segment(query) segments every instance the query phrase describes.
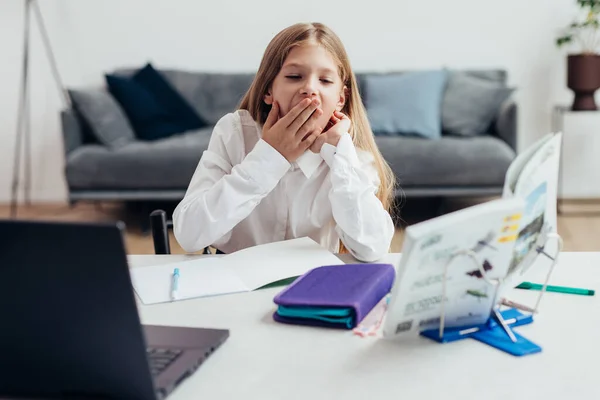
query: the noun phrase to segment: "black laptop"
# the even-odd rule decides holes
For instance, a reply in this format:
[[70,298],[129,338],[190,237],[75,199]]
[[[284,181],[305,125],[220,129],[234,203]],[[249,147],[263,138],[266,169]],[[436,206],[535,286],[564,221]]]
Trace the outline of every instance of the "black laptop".
[[131,283],[123,237],[123,224],[104,224],[18,221],[2,220],[0,226],[0,397],[118,399],[157,400],[166,397],[201,365],[229,336],[229,330],[141,325]]

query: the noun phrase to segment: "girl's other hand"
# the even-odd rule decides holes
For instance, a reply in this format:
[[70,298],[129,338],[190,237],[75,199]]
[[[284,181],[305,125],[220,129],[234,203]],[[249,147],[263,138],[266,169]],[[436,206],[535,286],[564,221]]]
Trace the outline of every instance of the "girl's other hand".
[[348,133],[351,127],[351,120],[344,114],[336,110],[331,117],[326,129],[313,143],[310,148],[314,153],[319,153],[322,147],[326,142],[336,147],[341,137],[344,133]]

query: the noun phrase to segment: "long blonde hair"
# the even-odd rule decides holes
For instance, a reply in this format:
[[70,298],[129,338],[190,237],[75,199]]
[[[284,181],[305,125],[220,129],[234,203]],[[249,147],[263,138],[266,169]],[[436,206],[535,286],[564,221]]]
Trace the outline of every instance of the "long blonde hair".
[[[348,91],[342,112],[348,116],[353,123],[349,133],[356,148],[369,152],[373,156],[380,180],[380,184],[376,195],[381,202],[385,210],[391,213],[394,204],[395,184],[395,177],[376,144],[358,88],[356,77],[350,65],[346,50],[338,36],[328,27],[320,23],[299,23],[288,27],[277,34],[271,41],[265,51],[258,70],[250,87],[240,102],[239,108],[247,110],[258,123],[264,124],[271,107],[264,102],[264,97],[283,65],[290,51],[295,47],[307,43],[315,42],[327,49],[338,65],[339,74]],[[346,252],[344,246],[340,242],[340,252]]]

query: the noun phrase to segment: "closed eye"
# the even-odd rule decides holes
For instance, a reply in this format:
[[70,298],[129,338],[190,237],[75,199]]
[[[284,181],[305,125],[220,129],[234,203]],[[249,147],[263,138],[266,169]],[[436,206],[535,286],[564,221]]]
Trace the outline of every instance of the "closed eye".
[[286,78],[294,80],[295,80],[302,78],[298,75],[287,75]]
[[321,79],[322,82],[328,84],[332,84],[333,82],[332,80],[328,79]]

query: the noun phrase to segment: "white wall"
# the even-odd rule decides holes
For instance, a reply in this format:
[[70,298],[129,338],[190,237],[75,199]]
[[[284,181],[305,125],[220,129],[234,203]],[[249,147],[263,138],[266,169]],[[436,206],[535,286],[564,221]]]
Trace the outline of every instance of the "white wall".
[[[574,0],[460,0],[338,1],[308,0],[286,3],[275,0],[234,1],[158,0],[44,0],[40,4],[64,81],[69,86],[102,84],[102,73],[116,67],[139,66],[149,60],[159,67],[174,67],[197,70],[234,71],[255,71],[267,43],[277,31],[297,21],[321,21],[331,26],[345,43],[355,70],[373,70],[446,67],[455,68],[507,68],[510,83],[518,87],[516,96],[521,108],[520,121],[520,149],[550,130],[550,111],[555,102],[570,102],[571,94],[565,87],[565,54],[553,45],[556,32],[570,21],[576,10]],[[38,201],[59,201],[67,198],[63,175],[63,148],[58,115],[61,99],[53,81],[38,31],[34,28],[31,61],[33,176],[33,200]],[[24,0],[0,0],[0,202],[9,201],[20,71]]]

